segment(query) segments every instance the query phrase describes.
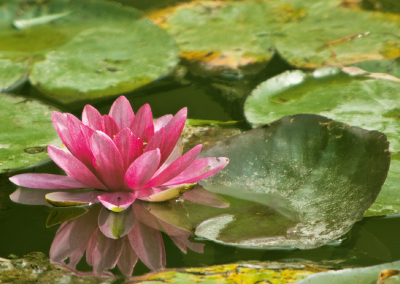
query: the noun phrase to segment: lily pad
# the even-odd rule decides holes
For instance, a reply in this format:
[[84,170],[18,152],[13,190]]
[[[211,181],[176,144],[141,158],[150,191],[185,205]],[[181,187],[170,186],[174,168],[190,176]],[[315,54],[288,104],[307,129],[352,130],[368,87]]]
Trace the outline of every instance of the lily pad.
[[358,67],[366,71],[374,73],[386,73],[396,77],[400,78],[400,58],[395,58],[397,59],[379,60],[375,60],[360,62],[353,65],[357,67]]
[[[0,24],[1,28],[0,59],[5,60],[17,70],[13,76],[16,80],[29,69],[29,78],[32,84],[45,94],[55,100],[65,104],[109,96],[129,91],[150,82],[171,70],[178,62],[178,51],[174,39],[147,19],[141,17],[141,12],[132,8],[100,1],[75,1],[59,0],[35,2],[2,0],[0,4]],[[10,79],[2,84],[6,86],[12,83]]]
[[251,66],[258,72],[272,57],[274,53],[274,44],[270,35],[271,29],[265,22],[271,22],[271,17],[267,17],[263,4],[258,1],[232,2],[214,1],[196,1],[191,3],[184,3],[176,7],[154,12],[148,16],[175,37],[181,51],[181,56],[187,60],[191,69],[198,73],[218,74],[234,70],[249,71]]
[[319,69],[308,75],[300,70],[287,72],[270,79],[259,85],[247,99],[245,105],[245,116],[250,123],[259,124],[267,123],[286,115],[301,113],[311,113],[323,115],[339,121],[370,130],[377,130],[386,134],[390,142],[390,149],[393,153],[392,162],[387,180],[375,204],[367,211],[367,216],[374,215],[383,215],[391,213],[399,213],[400,209],[398,205],[400,201],[399,189],[400,157],[400,122],[399,118],[400,112],[400,104],[399,97],[400,83],[388,80],[375,80],[364,77],[351,77],[334,69]]
[[364,283],[391,284],[400,283],[400,279],[398,275],[400,268],[400,261],[395,262],[383,264],[369,267],[361,268],[345,269],[336,271],[332,271],[317,273],[295,283],[298,284],[315,284],[319,283],[330,284],[343,284]]
[[261,71],[256,66],[263,67],[271,58],[275,50],[292,65],[301,68],[316,68],[329,65],[340,66],[367,60],[379,60],[387,58],[395,58],[400,56],[400,37],[395,33],[389,32],[398,30],[399,26],[400,15],[387,15],[383,13],[358,10],[343,6],[336,0],[319,0],[315,1],[289,0],[274,0],[270,1],[195,1],[191,3],[185,3],[173,8],[168,8],[162,11],[157,11],[149,15],[152,19],[175,37],[181,50],[181,56],[187,60],[191,69],[199,73],[199,69],[212,74],[229,70],[234,70],[245,73]]
[[51,116],[51,111],[56,109],[47,105],[45,105],[37,101],[14,96],[7,94],[0,94],[0,123],[1,127],[0,144],[0,173],[32,165],[37,163],[49,157],[46,149],[49,144],[58,145],[62,144],[57,134],[52,125]]
[[[321,116],[309,114],[300,114],[282,118],[272,123],[230,138],[207,149],[201,153],[201,157],[220,155],[229,157],[231,163],[217,174],[200,183],[206,190],[248,200],[262,200],[262,196],[275,195],[285,200],[299,215],[300,222],[284,237],[272,238],[267,235],[252,238],[248,227],[235,226],[235,224],[242,224],[240,216],[217,217],[203,222],[196,229],[196,235],[227,244],[252,247],[283,247],[312,248],[324,245],[346,233],[356,221],[361,220],[365,212],[375,200],[386,177],[390,162],[390,155],[386,135],[376,131],[369,131],[331,120]],[[236,232],[232,231],[227,241],[225,232],[236,227],[242,238],[236,238]],[[258,221],[258,225],[269,221],[265,219]],[[250,237],[246,239],[242,237],[247,233]]]

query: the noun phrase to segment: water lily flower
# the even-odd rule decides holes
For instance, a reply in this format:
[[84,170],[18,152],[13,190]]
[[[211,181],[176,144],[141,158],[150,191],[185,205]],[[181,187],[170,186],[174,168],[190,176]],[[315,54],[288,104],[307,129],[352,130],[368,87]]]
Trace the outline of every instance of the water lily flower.
[[[196,159],[203,145],[198,145],[182,155],[182,144],[179,140],[187,117],[187,109],[183,108],[175,116],[166,115],[153,121],[151,110],[148,104],[141,107],[135,115],[128,100],[122,95],[113,104],[108,115],[102,115],[92,106],[86,105],[83,112],[81,121],[71,114],[52,112],[52,121],[57,132],[68,151],[62,149],[52,145],[48,146],[48,152],[53,161],[66,172],[66,176],[50,174],[21,174],[9,178],[14,183],[22,187],[53,190],[45,196],[50,204],[61,206],[91,204],[101,202],[107,209],[117,212],[125,210],[137,199],[154,202],[163,201],[175,198],[192,187],[199,181],[215,174],[228,164],[229,159],[224,157],[210,157]],[[22,203],[27,203],[21,190],[10,196],[15,201]],[[71,189],[88,189],[83,191],[71,191]]]

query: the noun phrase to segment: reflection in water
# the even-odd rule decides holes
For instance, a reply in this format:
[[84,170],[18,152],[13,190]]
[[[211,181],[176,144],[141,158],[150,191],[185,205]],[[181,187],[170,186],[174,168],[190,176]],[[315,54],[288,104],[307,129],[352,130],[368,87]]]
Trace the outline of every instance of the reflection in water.
[[139,259],[152,270],[160,269],[166,265],[166,258],[164,245],[161,232],[165,232],[185,254],[188,248],[199,253],[203,252],[203,244],[193,243],[187,239],[193,234],[157,218],[144,208],[140,202],[136,202],[123,212],[117,213],[110,211],[99,205],[90,206],[87,213],[73,220],[62,223],[56,234],[50,250],[50,258],[51,262],[65,265],[69,268],[74,270],[86,250],[86,260],[88,264],[93,266],[93,273],[98,274],[103,274],[117,265],[121,272],[126,276],[130,276],[133,272],[134,267]]

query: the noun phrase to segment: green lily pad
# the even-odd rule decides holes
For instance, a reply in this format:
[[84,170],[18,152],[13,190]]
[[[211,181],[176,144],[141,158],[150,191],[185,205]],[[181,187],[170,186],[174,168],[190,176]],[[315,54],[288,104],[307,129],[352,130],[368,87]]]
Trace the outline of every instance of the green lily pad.
[[366,71],[374,73],[386,73],[396,77],[400,78],[400,58],[395,58],[397,59],[381,60],[375,60],[360,62],[353,65],[357,67],[358,67]]
[[267,123],[284,116],[299,113],[311,113],[323,115],[342,122],[372,130],[377,130],[386,134],[390,142],[390,149],[393,153],[392,162],[387,180],[376,202],[365,215],[383,215],[391,213],[399,213],[400,194],[398,192],[400,177],[400,139],[400,102],[398,98],[400,83],[387,80],[375,80],[364,77],[351,77],[334,69],[320,69],[309,75],[299,70],[284,73],[268,80],[258,86],[247,99],[245,105],[245,115],[250,123],[259,124]]
[[5,89],[11,86],[19,81],[24,79],[26,75],[28,69],[28,65],[27,62],[12,62],[11,60],[5,59],[0,59],[0,74],[2,74],[0,77],[0,91]]
[[0,173],[32,165],[50,157],[49,156],[46,149],[49,144],[56,145],[61,145],[61,142],[57,134],[52,125],[51,116],[51,111],[57,109],[43,104],[37,101],[14,96],[7,94],[0,94],[0,133]]
[[148,16],[175,37],[181,51],[181,56],[187,60],[191,68],[199,73],[203,71],[213,74],[240,69],[245,72],[249,72],[252,65],[258,71],[270,60],[274,53],[274,44],[270,35],[271,29],[266,23],[271,22],[271,17],[265,17],[264,4],[257,1],[236,2],[206,1],[190,3],[184,3],[172,9],[168,8],[163,11],[158,11]]
[[[59,0],[35,2],[2,0],[0,4],[0,24],[1,28],[0,33],[0,58],[18,65],[20,69],[29,65],[29,78],[32,84],[45,94],[55,100],[65,104],[114,95],[132,90],[153,80],[170,71],[176,64],[178,60],[178,51],[174,39],[147,19],[141,18],[141,14],[138,10],[113,3],[98,1],[75,1]],[[2,83],[9,86],[12,80]],[[25,74],[20,70],[15,76]]]
[[186,59],[194,71],[200,69],[214,73],[232,69],[245,73],[251,70],[250,66],[265,66],[276,49],[285,60],[298,68],[316,68],[329,65],[340,66],[367,60],[379,60],[387,58],[395,58],[400,56],[400,37],[394,31],[398,30],[399,26],[400,15],[393,14],[389,16],[383,13],[358,10],[354,10],[335,0],[304,1],[300,0],[274,0],[270,1],[195,1],[189,4],[185,3],[173,8],[169,8],[149,15],[157,23],[175,36],[180,48],[182,57]]
[[335,271],[331,271],[319,273],[309,276],[305,279],[295,282],[298,284],[315,284],[319,283],[330,284],[343,284],[364,283],[391,284],[400,283],[400,279],[398,273],[400,269],[400,261],[395,262],[383,264],[369,267],[361,268],[346,269]]
[[[299,223],[287,232],[286,236],[273,238],[267,235],[252,238],[251,229],[243,225],[241,217],[234,214],[226,216],[219,216],[203,222],[196,229],[196,235],[227,244],[252,247],[283,247],[314,248],[328,243],[340,237],[348,231],[356,221],[361,220],[365,212],[376,199],[385,180],[390,162],[390,155],[386,135],[376,131],[369,131],[331,120],[325,117],[309,114],[299,114],[282,118],[272,123],[230,138],[207,149],[201,153],[200,157],[224,156],[230,159],[229,165],[217,174],[199,183],[206,189],[215,193],[224,194],[247,200],[262,200],[263,195],[267,200],[269,195],[275,195],[285,200],[299,215]],[[256,224],[268,223],[268,219],[259,219]],[[230,232],[229,239],[225,239],[228,229]],[[235,238],[240,233],[241,238]],[[248,239],[243,238],[247,233]]]

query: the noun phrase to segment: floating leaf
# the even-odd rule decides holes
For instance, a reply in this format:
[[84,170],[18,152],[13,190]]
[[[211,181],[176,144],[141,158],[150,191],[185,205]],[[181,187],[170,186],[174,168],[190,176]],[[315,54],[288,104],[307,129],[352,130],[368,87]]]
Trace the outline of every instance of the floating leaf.
[[[0,43],[0,58],[9,62],[25,68],[14,75],[15,80],[26,72],[26,64],[30,67],[29,78],[32,84],[45,94],[55,100],[65,104],[108,96],[132,90],[149,82],[168,72],[176,65],[178,58],[178,52],[175,41],[164,31],[144,18],[140,18],[141,13],[133,8],[123,7],[117,4],[98,1],[73,1],[59,0],[34,2],[4,0],[0,2],[0,35],[2,39]],[[9,79],[4,84],[3,88],[11,84],[13,80]],[[12,23],[16,26],[21,30],[12,27]]]
[[[387,138],[384,134],[376,131],[369,131],[331,120],[320,116],[309,114],[300,114],[285,117],[265,126],[238,135],[207,149],[201,153],[202,157],[213,156],[217,153],[230,159],[229,165],[217,174],[200,183],[204,188],[213,192],[251,200],[262,200],[263,195],[267,200],[269,195],[275,195],[286,200],[293,209],[298,212],[300,221],[285,237],[275,238],[259,236],[253,239],[247,227],[235,226],[241,223],[241,216],[221,216],[205,221],[197,227],[196,234],[211,239],[228,244],[253,247],[285,247],[312,248],[320,246],[338,238],[348,231],[356,221],[360,220],[365,212],[375,200],[386,177],[390,161]],[[229,236],[230,240],[226,240],[226,231],[231,228],[237,228]],[[259,225],[269,220],[262,219],[255,222]],[[238,233],[242,234],[239,238],[235,237]],[[248,239],[243,238],[247,233]]]
[[298,283],[299,280],[304,279],[308,276],[314,274],[315,270],[304,264],[296,263],[279,263],[275,262],[267,263],[255,263],[247,263],[220,265],[198,268],[188,268],[176,270],[167,270],[130,278],[127,283],[157,284],[168,283],[189,283],[212,284],[222,283],[226,284],[245,283],[294,283]]
[[37,163],[49,157],[46,149],[49,144],[58,145],[62,144],[57,134],[52,125],[51,116],[51,111],[56,109],[43,104],[37,101],[14,96],[7,94],[0,94],[0,123],[1,127],[0,144],[0,173],[6,171],[29,166]]
[[395,262],[383,264],[369,267],[361,268],[345,269],[336,271],[332,271],[317,273],[295,283],[298,284],[315,284],[319,283],[330,284],[354,284],[352,283],[391,284],[400,283],[400,278],[396,276],[399,272],[400,268],[400,260]]
[[46,227],[50,227],[59,224],[63,223],[63,222],[72,220],[79,217],[88,212],[88,209],[84,207],[77,207],[79,206],[74,207],[70,206],[72,207],[52,207],[52,208],[47,218],[46,223]]
[[395,58],[397,59],[381,60],[375,60],[360,62],[353,65],[357,67],[358,67],[366,71],[373,73],[386,73],[393,76],[400,78],[400,58]]
[[387,58],[395,58],[400,56],[400,38],[394,31],[398,30],[398,23],[400,16],[393,14],[389,16],[383,13],[358,10],[353,10],[335,0],[304,1],[300,0],[274,0],[270,1],[195,1],[189,4],[185,3],[173,8],[168,8],[163,11],[157,11],[149,16],[157,23],[175,36],[181,50],[181,56],[187,60],[191,69],[198,73],[208,72],[212,74],[232,70],[244,73],[252,69],[261,71],[253,66],[263,67],[270,59],[275,50],[286,60],[293,65],[300,68],[316,68],[329,65],[340,66],[367,60],[379,60]]
[[254,1],[237,2],[205,1],[191,3],[184,3],[174,9],[168,8],[163,11],[157,11],[149,16],[174,36],[181,50],[181,56],[187,60],[195,72],[217,74],[241,69],[245,72],[249,70],[251,66],[256,70],[260,70],[270,60],[274,53],[274,46],[271,36],[271,29],[266,23],[272,22],[264,10],[264,4]]
[[[392,152],[392,162],[387,180],[376,202],[367,213],[367,215],[382,215],[400,212],[399,204],[400,200],[399,188],[400,158],[400,118],[400,102],[398,98],[400,84],[389,80],[374,80],[363,77],[351,77],[340,72],[335,75],[334,69],[326,69],[318,69],[310,75],[298,70],[284,73],[268,80],[258,86],[248,98],[245,104],[245,115],[249,122],[256,124],[262,124],[270,122],[283,116],[299,113],[311,113],[323,115],[342,122],[372,130],[377,130],[386,134],[390,142],[390,148]],[[319,76],[325,72],[325,76]],[[329,70],[334,73],[329,74]]]

